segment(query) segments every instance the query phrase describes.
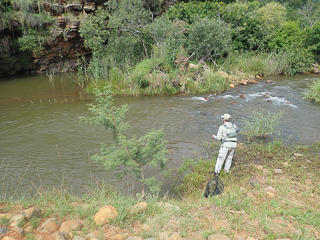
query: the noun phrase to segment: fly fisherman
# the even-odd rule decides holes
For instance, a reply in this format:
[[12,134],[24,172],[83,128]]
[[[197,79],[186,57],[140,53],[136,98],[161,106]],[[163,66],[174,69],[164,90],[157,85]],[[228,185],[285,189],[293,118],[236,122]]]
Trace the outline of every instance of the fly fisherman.
[[224,124],[220,125],[217,135],[212,135],[212,138],[218,140],[222,142],[219,152],[219,153],[215,167],[215,175],[219,175],[220,172],[224,162],[226,160],[224,171],[227,173],[229,173],[236,147],[237,143],[237,133],[239,130],[236,126],[236,125],[230,122],[231,120],[231,116],[227,113],[220,117],[223,121],[223,123]]

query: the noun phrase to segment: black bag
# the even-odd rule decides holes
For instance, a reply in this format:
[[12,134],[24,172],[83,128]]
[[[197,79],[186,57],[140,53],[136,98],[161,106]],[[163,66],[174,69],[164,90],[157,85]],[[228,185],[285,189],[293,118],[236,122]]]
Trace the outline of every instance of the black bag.
[[208,182],[206,188],[204,195],[205,198],[208,198],[208,196],[212,196],[221,194],[222,193],[224,189],[224,185],[220,178],[217,176],[216,176]]

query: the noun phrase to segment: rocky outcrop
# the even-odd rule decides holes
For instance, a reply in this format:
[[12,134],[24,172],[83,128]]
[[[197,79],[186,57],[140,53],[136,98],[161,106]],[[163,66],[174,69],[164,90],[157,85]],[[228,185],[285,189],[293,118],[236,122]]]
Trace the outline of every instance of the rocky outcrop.
[[20,51],[14,42],[22,35],[21,27],[17,21],[10,27],[0,29],[0,75],[11,75],[26,71],[30,72],[45,73],[51,70],[55,70],[55,73],[62,72],[72,71],[76,69],[78,65],[78,58],[84,57],[87,58],[91,56],[91,50],[84,47],[84,42],[79,33],[80,19],[78,18],[79,14],[84,12],[89,13],[94,11],[99,3],[101,4],[105,1],[94,1],[90,2],[86,1],[82,1],[77,4],[70,4],[67,0],[63,0],[52,3],[47,2],[43,3],[43,7],[44,11],[49,12],[53,18],[53,22],[51,26],[50,39],[45,46],[45,49],[37,53],[26,52]]

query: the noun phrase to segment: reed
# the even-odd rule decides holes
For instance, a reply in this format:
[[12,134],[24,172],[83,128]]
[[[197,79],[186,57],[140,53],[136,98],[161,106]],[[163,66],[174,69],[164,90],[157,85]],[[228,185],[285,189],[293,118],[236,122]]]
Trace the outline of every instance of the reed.
[[303,94],[304,98],[310,100],[310,101],[314,101],[316,103],[320,103],[320,79],[315,79],[312,83],[308,85],[306,90]]
[[255,138],[264,138],[271,137],[275,131],[276,126],[280,123],[280,119],[282,116],[283,112],[275,113],[268,112],[266,113],[262,111],[256,111],[254,112],[253,112],[249,119],[245,119],[244,121],[245,125],[243,133],[246,135],[248,141],[249,141]]

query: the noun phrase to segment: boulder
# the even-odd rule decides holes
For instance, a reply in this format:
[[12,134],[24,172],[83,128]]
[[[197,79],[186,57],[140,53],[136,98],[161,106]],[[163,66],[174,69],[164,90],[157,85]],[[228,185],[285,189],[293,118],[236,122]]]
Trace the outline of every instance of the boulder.
[[17,226],[18,226],[19,222],[24,221],[26,219],[25,215],[19,214],[21,215],[15,215],[14,218],[13,216],[9,222],[9,227],[13,228]]
[[226,72],[222,71],[218,71],[218,75],[224,78],[224,79],[228,79],[229,77],[229,76]]
[[188,240],[204,240],[205,239],[202,234],[198,233],[195,233],[194,235],[186,237],[185,239]]
[[214,235],[210,235],[208,238],[208,240],[231,240],[230,238],[223,234],[212,234]]
[[92,238],[99,239],[103,237],[103,233],[102,232],[98,230],[94,230],[94,231],[86,235],[87,238],[90,239]]
[[265,192],[266,196],[270,199],[274,199],[275,198],[275,194],[271,192]]
[[35,235],[35,240],[45,240],[45,237],[42,235]]
[[167,240],[169,236],[169,232],[165,231],[167,232],[160,232],[158,235],[158,240]]
[[76,236],[72,239],[75,240],[86,240],[86,238],[80,236]]
[[242,85],[247,85],[248,84],[248,80],[243,80],[239,83]]
[[54,218],[50,218],[48,219],[37,229],[41,232],[45,232],[52,233],[58,230],[60,226],[58,224],[56,219]]
[[270,192],[274,194],[276,194],[276,191],[273,187],[269,186],[266,188],[265,187],[265,192]]
[[273,83],[273,81],[271,80],[267,80],[264,82],[269,83]]
[[116,210],[113,206],[109,205],[107,205],[103,207],[94,215],[94,221],[98,224],[104,224],[109,223],[111,219],[115,219],[116,218],[118,214]]
[[143,238],[138,236],[131,236],[126,239],[127,240],[143,240]]
[[235,85],[234,84],[230,84],[229,87],[231,88],[235,88]]
[[15,240],[17,239],[7,236],[3,238],[1,239],[3,240]]
[[22,214],[26,216],[27,219],[30,219],[36,217],[36,218],[40,218],[41,216],[41,210],[39,208],[33,207],[28,209],[27,209],[22,212]]
[[283,174],[283,170],[279,169],[274,169],[274,173],[277,174]]
[[69,220],[62,223],[59,229],[59,232],[65,233],[69,235],[73,232],[82,228],[84,225],[82,221],[78,219],[71,219],[73,220]]
[[58,232],[58,231],[53,233],[52,232],[51,237],[55,239],[53,240],[65,240],[65,239],[64,235],[60,232]]
[[13,216],[13,214],[9,213],[2,213],[4,214],[0,214],[0,218],[2,218],[11,219]]
[[115,240],[122,240],[126,239],[127,235],[125,234],[117,234],[110,239]]
[[9,230],[5,227],[1,227],[0,230],[0,238],[2,234],[3,237]]
[[254,80],[249,80],[248,83],[251,84],[258,84],[258,82]]
[[171,235],[168,239],[169,240],[182,240],[183,239],[180,235],[179,233],[175,233]]
[[288,167],[289,165],[289,163],[287,162],[285,162],[281,164],[285,167]]
[[314,74],[319,74],[319,69],[318,68],[314,68],[313,71]]
[[14,230],[17,234],[18,232],[18,234],[20,237],[24,237],[25,236],[25,232],[24,229],[17,226],[13,228],[13,232]]
[[145,202],[141,202],[137,204],[132,207],[131,210],[132,213],[138,213],[145,212],[147,210],[148,206],[149,205]]

